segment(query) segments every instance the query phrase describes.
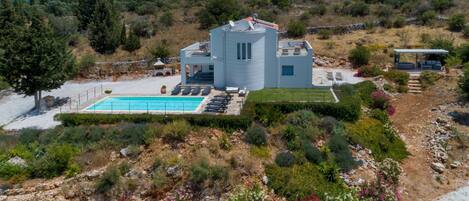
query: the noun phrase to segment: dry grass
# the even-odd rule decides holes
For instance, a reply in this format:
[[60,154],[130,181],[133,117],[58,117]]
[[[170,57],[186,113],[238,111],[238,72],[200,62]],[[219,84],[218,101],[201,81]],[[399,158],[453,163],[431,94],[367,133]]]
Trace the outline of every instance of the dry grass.
[[374,53],[372,60],[373,63],[392,62],[392,49],[397,48],[421,48],[425,45],[421,42],[420,37],[423,34],[428,34],[433,37],[450,37],[455,39],[455,45],[458,45],[469,42],[468,40],[463,38],[461,33],[454,33],[450,32],[444,27],[427,27],[411,25],[398,29],[391,29],[377,28],[373,30],[356,31],[350,34],[333,36],[329,39],[325,40],[320,40],[318,35],[308,35],[304,38],[309,41],[313,47],[315,54],[335,58],[347,58],[349,51],[355,47],[357,42],[359,41],[371,48]]

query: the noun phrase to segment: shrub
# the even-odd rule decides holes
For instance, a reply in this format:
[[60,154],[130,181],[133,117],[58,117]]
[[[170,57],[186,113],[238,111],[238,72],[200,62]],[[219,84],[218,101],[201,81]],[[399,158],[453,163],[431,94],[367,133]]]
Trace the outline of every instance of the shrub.
[[463,63],[465,63],[469,62],[469,44],[465,44],[461,46],[458,50],[458,54],[459,54],[461,59]]
[[290,201],[295,201],[314,194],[319,196],[321,199],[325,199],[325,194],[332,196],[340,193],[346,189],[341,182],[329,182],[320,171],[317,165],[309,163],[303,163],[305,164],[288,167],[281,167],[273,165],[266,166],[265,170],[266,174],[269,179],[268,186],[275,191],[276,194],[285,197]]
[[442,11],[447,9],[451,7],[452,5],[453,7],[453,0],[431,0],[431,4],[432,6],[435,10]]
[[101,178],[97,181],[96,186],[96,191],[99,193],[105,193],[112,189],[113,187],[117,185],[121,182],[120,178],[121,174],[117,167],[111,167],[106,170]]
[[174,18],[172,13],[168,11],[166,12],[161,16],[160,15],[159,21],[163,26],[167,27],[171,27],[174,23]]
[[373,101],[372,106],[374,108],[382,109],[383,110],[387,108],[389,104],[390,98],[384,91],[379,90],[374,92],[371,95]]
[[466,38],[469,38],[469,26],[465,26],[462,32],[463,32],[463,36]]
[[461,91],[464,96],[469,100],[469,69],[465,69],[462,76],[459,78],[459,82],[458,84]]
[[125,124],[120,127],[120,132],[115,132],[111,134],[111,138],[120,143],[126,145],[130,144],[131,145],[140,145],[145,144],[145,134],[147,129],[147,125],[143,124]]
[[155,58],[161,58],[164,62],[165,60],[165,59],[169,57],[171,53],[167,46],[165,41],[160,42],[162,43],[157,43],[150,51],[154,59]]
[[379,170],[382,176],[383,176],[385,180],[391,180],[394,184],[398,184],[399,180],[400,172],[401,174],[401,169],[398,162],[390,158],[386,158],[380,163],[379,164]]
[[384,111],[380,109],[372,109],[370,113],[370,117],[374,118],[374,119],[378,120],[384,124],[385,124],[389,122],[389,118],[387,113]]
[[265,193],[259,185],[255,184],[255,185],[244,188],[238,189],[235,193],[230,195],[228,199],[228,201],[264,201],[266,196]]
[[166,139],[174,141],[184,141],[186,137],[189,133],[191,129],[190,126],[187,121],[183,120],[177,120],[163,126],[163,135]]
[[83,72],[87,72],[94,66],[96,62],[96,58],[94,54],[85,54],[87,55],[83,55],[79,60],[78,65],[79,70]]
[[289,124],[303,128],[307,128],[313,126],[315,127],[319,125],[320,121],[320,119],[311,111],[305,110],[301,110],[289,114],[287,117],[286,122]]
[[406,24],[406,20],[405,18],[401,16],[397,16],[394,20],[393,25],[393,27],[397,28],[401,28],[405,26]]
[[313,163],[318,164],[322,162],[323,160],[322,154],[320,150],[315,147],[312,143],[308,142],[309,143],[304,143],[304,153],[307,160]]
[[136,50],[140,49],[141,45],[140,43],[140,39],[137,34],[135,34],[132,30],[129,35],[126,39],[124,45],[124,49],[130,52],[132,52]]
[[386,83],[383,85],[383,89],[386,91],[391,92],[391,93],[396,92],[396,90],[393,85]]
[[393,13],[393,11],[392,7],[391,7],[387,5],[379,5],[376,9],[376,14],[378,17],[387,18],[391,17]]
[[346,7],[345,9],[345,13],[355,17],[360,16],[365,16],[369,14],[370,12],[370,10],[369,5],[364,2],[360,1],[353,3]]
[[363,66],[358,69],[358,71],[357,75],[361,77],[375,77],[383,74],[383,72],[380,67],[375,65],[376,66]]
[[269,147],[265,146],[252,146],[250,149],[250,154],[259,158],[270,158],[270,156],[271,156]]
[[278,153],[275,159],[275,162],[278,166],[283,167],[290,167],[294,165],[295,163],[295,158],[293,154],[287,151],[283,152]]
[[79,22],[75,16],[70,16],[58,17],[53,16],[49,17],[49,22],[53,29],[55,33],[61,36],[70,36],[77,33],[78,32],[78,28]]
[[335,118],[330,116],[325,116],[327,117],[322,118],[320,125],[320,127],[324,129],[327,133],[331,133],[335,127],[336,127],[339,122]]
[[352,143],[358,144],[372,150],[372,154],[376,161],[381,161],[387,158],[391,158],[395,160],[400,161],[407,157],[408,153],[406,149],[405,144],[398,136],[393,129],[377,120],[369,118],[364,118],[353,124],[348,123],[346,124],[347,136]]
[[427,11],[418,16],[418,20],[424,25],[431,25],[436,18],[437,15],[435,11],[429,10],[431,11]]
[[350,51],[349,55],[349,59],[355,67],[356,66],[360,66],[367,65],[369,62],[371,55],[371,53],[369,49],[363,46],[359,46]]
[[209,180],[209,179],[215,181],[227,181],[229,176],[226,168],[219,166],[210,166],[207,161],[208,160],[204,159],[200,161],[199,161],[192,165],[190,169],[190,180],[196,184],[201,185],[205,182]]
[[31,170],[32,176],[37,177],[46,178],[50,178],[61,175],[65,171],[67,170],[72,163],[73,156],[77,153],[77,150],[73,147],[67,144],[52,144],[47,147],[45,154],[42,158],[35,160],[31,165]]
[[409,75],[408,73],[396,70],[391,70],[384,74],[384,77],[390,80],[399,85],[407,85],[407,83],[409,79]]
[[421,83],[424,88],[434,85],[436,81],[440,79],[441,77],[441,75],[435,72],[429,71],[423,71],[420,76],[419,78]]
[[449,30],[456,32],[459,32],[463,30],[465,26],[466,23],[465,16],[461,14],[456,14],[451,16],[448,21]]
[[337,165],[333,163],[321,163],[319,167],[320,172],[323,174],[325,179],[329,182],[330,182],[334,183],[339,181],[340,171],[339,167],[337,167]]
[[356,167],[358,164],[353,157],[349,148],[348,145],[347,141],[344,135],[345,135],[345,131],[341,128],[340,127],[336,127],[332,136],[329,140],[327,144],[334,158],[334,160],[341,169],[345,171],[348,171]]
[[10,180],[15,180],[19,181],[27,179],[29,176],[29,172],[27,168],[15,165],[10,164],[2,161],[0,161],[0,177],[1,179]]
[[292,37],[303,37],[306,33],[306,27],[304,23],[300,21],[291,21],[287,26],[287,34]]
[[265,131],[265,129],[259,126],[253,126],[248,129],[245,135],[245,140],[247,143],[259,146],[266,145],[267,143],[267,137]]
[[322,29],[318,32],[319,38],[319,39],[326,40],[326,39],[330,39],[332,34],[333,34],[332,30],[328,29]]
[[142,17],[140,17],[135,20],[131,22],[131,28],[130,32],[135,34],[140,37],[146,37],[148,38],[154,35],[155,33],[155,32],[151,23],[148,18]]
[[309,12],[313,15],[317,15],[321,16],[325,15],[327,11],[327,7],[323,4],[319,4],[317,5],[312,7]]

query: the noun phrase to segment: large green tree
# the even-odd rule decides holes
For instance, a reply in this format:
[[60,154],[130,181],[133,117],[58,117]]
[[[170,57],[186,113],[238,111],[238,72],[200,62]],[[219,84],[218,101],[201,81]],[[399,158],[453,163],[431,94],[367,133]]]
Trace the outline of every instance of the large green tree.
[[241,4],[236,0],[209,0],[206,4],[204,8],[199,11],[198,14],[200,25],[200,27],[205,29],[213,26],[214,25],[222,25],[226,23],[230,20],[238,20],[241,16],[243,14],[244,10]]
[[[16,34],[16,40],[4,42],[3,48],[3,56],[0,61],[0,73],[4,79],[17,93],[35,97],[35,108],[39,111],[42,95],[42,91],[48,91],[60,87],[75,71],[74,58],[67,46],[64,38],[60,38],[55,35],[52,30],[44,20],[38,17],[34,17],[23,25],[23,29],[19,28],[13,28],[9,31],[20,30],[25,30]],[[2,18],[4,13],[2,12]]]
[[95,3],[96,5],[96,0],[79,0],[78,3],[78,5],[76,11],[76,15],[80,23],[80,26],[79,26],[81,30],[86,30],[91,22],[93,18]]
[[110,54],[115,52],[118,47],[120,43],[120,38],[121,30],[119,24],[117,11],[114,5],[112,0],[97,0],[94,10],[93,18],[90,25],[90,35],[89,37],[90,41],[90,45],[98,52],[104,54]]

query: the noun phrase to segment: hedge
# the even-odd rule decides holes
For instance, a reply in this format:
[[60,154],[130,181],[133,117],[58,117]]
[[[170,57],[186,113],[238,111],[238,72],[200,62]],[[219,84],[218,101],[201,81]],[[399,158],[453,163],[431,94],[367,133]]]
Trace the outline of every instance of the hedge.
[[220,128],[226,130],[246,129],[252,124],[252,118],[244,115],[237,116],[227,115],[209,115],[195,114],[173,115],[140,114],[95,114],[68,113],[64,114],[58,114],[55,118],[60,121],[65,126],[91,125],[106,124],[113,124],[122,122],[141,123],[166,123],[182,119],[188,121],[191,125],[216,128]]

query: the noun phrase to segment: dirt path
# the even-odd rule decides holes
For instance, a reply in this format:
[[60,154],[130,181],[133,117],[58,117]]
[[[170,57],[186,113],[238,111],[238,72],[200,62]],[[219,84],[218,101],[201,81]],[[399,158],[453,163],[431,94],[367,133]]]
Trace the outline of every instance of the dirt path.
[[405,94],[397,97],[393,104],[397,107],[397,112],[392,119],[401,136],[406,143],[409,151],[411,154],[407,159],[403,161],[402,166],[404,172],[401,178],[401,185],[404,191],[403,196],[404,200],[416,201],[423,200],[423,201],[432,200],[459,187],[464,184],[464,177],[459,177],[456,173],[446,172],[440,176],[440,183],[435,178],[435,172],[430,168],[431,158],[430,153],[425,147],[425,137],[431,124],[436,118],[431,110],[439,105],[456,100],[454,89],[455,83],[454,79],[441,81],[443,87],[435,87],[419,95],[411,94]]

